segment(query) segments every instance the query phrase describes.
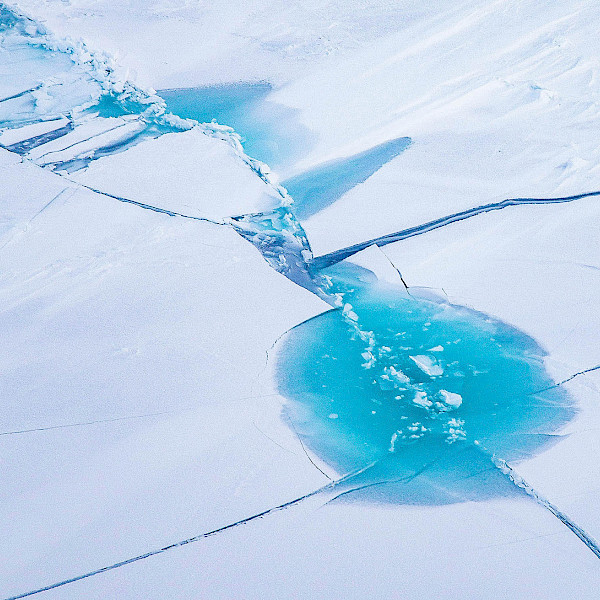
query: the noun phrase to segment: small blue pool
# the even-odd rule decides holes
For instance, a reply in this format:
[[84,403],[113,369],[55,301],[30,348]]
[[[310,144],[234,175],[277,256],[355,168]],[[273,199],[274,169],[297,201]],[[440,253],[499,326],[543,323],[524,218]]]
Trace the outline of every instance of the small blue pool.
[[402,289],[380,284],[369,271],[342,263],[325,271],[332,279],[332,291],[342,293],[344,306],[304,323],[289,334],[280,353],[278,372],[281,393],[291,401],[286,412],[307,447],[340,474],[350,473],[372,463],[376,464],[348,482],[348,492],[339,497],[347,500],[361,498],[391,502],[437,504],[519,493],[492,463],[490,453],[508,461],[529,457],[560,438],[553,434],[574,415],[574,407],[563,389],[554,387],[543,365],[544,352],[532,339],[516,329],[461,306],[410,298]]
[[203,122],[215,120],[220,124],[232,127],[242,138],[245,152],[250,156],[268,164],[272,169],[282,172],[310,150],[313,146],[314,136],[297,119],[297,111],[268,99],[273,87],[266,82],[252,83],[245,82],[223,85],[189,88],[159,90],[159,94],[166,102],[169,111],[183,118],[188,118]]

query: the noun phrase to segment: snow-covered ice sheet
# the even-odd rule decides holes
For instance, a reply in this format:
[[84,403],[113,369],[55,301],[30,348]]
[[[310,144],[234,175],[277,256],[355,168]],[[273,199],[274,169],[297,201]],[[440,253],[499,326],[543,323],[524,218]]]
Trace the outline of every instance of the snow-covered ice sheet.
[[[324,304],[270,269],[245,241],[227,228],[160,215],[70,186],[71,196],[60,196],[2,250],[3,339],[10,340],[3,351],[4,395],[11,400],[3,432],[126,417],[140,418],[2,436],[5,471],[3,534],[18,550],[3,559],[3,595],[20,592],[94,569],[231,522],[306,493],[328,482],[307,459],[297,438],[280,418],[281,399],[256,376],[265,368],[265,350],[290,326],[321,311]],[[314,501],[162,555],[46,593],[48,598],[169,598],[193,596],[209,590],[211,598],[230,598],[232,590],[248,598],[333,597],[365,598],[376,585],[378,595],[395,597],[399,589],[418,598],[454,598],[457,593],[486,598],[527,596],[532,588],[550,599],[576,593],[579,598],[595,598],[599,582],[596,558],[555,518],[531,501],[514,498],[434,507],[387,507]],[[558,477],[555,461],[524,464],[527,474],[590,527],[594,527],[593,488],[578,479],[571,437],[547,454],[560,450],[564,467]],[[65,180],[31,165],[10,165],[14,190],[21,181],[37,191],[40,208],[52,199],[51,181],[59,187]],[[595,436],[584,431],[591,470]],[[578,496],[568,488],[579,480]]]
[[68,187],[64,182],[44,171],[37,173],[38,169],[29,164],[22,164],[18,155],[17,155],[0,148],[0,176],[3,183],[0,187],[0,247],[8,241],[9,237],[26,230],[29,222],[49,202],[64,191]]
[[253,172],[250,167],[242,162],[233,148],[224,141],[209,138],[200,128],[184,132],[166,134],[156,139],[146,141],[125,152],[98,159],[85,170],[72,174],[70,178],[98,190],[144,203],[187,214],[214,219],[222,219],[228,216],[271,209],[279,204],[282,198],[273,187],[268,185]]
[[[10,211],[15,225],[1,251],[1,359],[3,411],[0,441],[3,459],[2,539],[11,540],[12,553],[2,557],[2,597],[97,566],[126,554],[141,552],[198,529],[222,524],[319,486],[321,478],[299,448],[299,443],[278,418],[282,400],[261,375],[266,366],[268,348],[289,328],[329,307],[325,303],[272,270],[258,253],[230,228],[158,214],[85,190],[33,165],[3,166],[2,202],[17,196],[26,201],[23,189],[36,191],[27,208]],[[52,429],[21,434],[12,432],[48,427]]]
[[[596,144],[590,139],[585,140],[590,152],[587,161],[580,162],[574,158],[573,149],[582,147],[574,142],[572,146],[550,144],[541,136],[532,136],[524,141],[520,139],[521,127],[515,120],[512,135],[507,136],[505,123],[500,124],[497,131],[467,134],[437,134],[416,139],[410,148],[383,167],[365,182],[355,187],[332,205],[303,221],[316,255],[325,254],[350,245],[434,220],[466,209],[515,197],[551,198],[598,190]],[[548,122],[544,127],[552,128]]]
[[[305,450],[280,415],[283,399],[273,390],[272,345],[284,331],[328,307],[271,269],[253,247],[227,227],[153,213],[88,190],[0,150],[0,235],[3,396],[8,399],[4,413],[2,535],[12,546],[2,557],[2,594],[19,593],[126,559],[251,515],[316,489],[338,475]],[[132,79],[155,89],[267,80],[274,88],[268,100],[290,107],[316,140],[286,173],[299,177],[405,136],[414,141],[407,150],[303,223],[317,255],[472,207],[516,196],[564,196],[598,189],[598,6],[590,1],[548,4],[532,0],[415,2],[310,1],[295,5],[281,1],[191,3],[186,0],[19,0],[18,4],[59,33],[115,54],[119,60],[93,58],[80,43],[59,43],[75,60],[57,54],[30,73],[15,69],[6,51],[0,57],[0,100],[0,111],[24,122],[63,115],[123,86],[160,112],[160,100],[130,85]],[[596,557],[547,510],[524,496],[430,507],[343,503],[323,496],[198,542],[47,593],[48,598],[232,598],[358,598],[596,598],[600,582]],[[503,320],[534,337],[548,350],[547,369],[575,399],[579,412],[554,447],[517,465],[518,473],[598,539],[599,370],[583,372],[598,365],[598,201],[591,197],[565,205],[507,208],[384,247],[394,267],[374,247],[350,261],[394,281],[396,266],[413,292],[417,286]],[[111,194],[173,211],[216,219],[272,207],[282,200],[261,167],[242,155],[237,140],[228,130],[168,132],[78,164],[69,178]],[[96,77],[106,64],[116,69],[108,82]],[[37,53],[25,47],[17,64],[24,64]],[[45,36],[31,21],[24,36]]]
[[[18,4],[49,23],[58,33],[85,39],[95,47],[118,53],[121,63],[135,67],[142,82],[158,89],[240,81],[271,81],[278,89],[272,99],[300,110],[302,122],[319,135],[319,142],[304,162],[305,169],[325,160],[351,155],[401,135],[417,138],[434,133],[497,132],[489,125],[513,112],[525,129],[510,128],[511,145],[500,149],[514,155],[525,141],[531,142],[543,132],[542,149],[549,140],[586,160],[590,137],[585,123],[595,121],[594,96],[597,92],[598,43],[594,34],[598,11],[596,3],[585,0],[547,5],[531,0],[469,0],[458,5],[447,0],[428,5],[412,0],[371,2],[311,1],[291,7],[288,2],[260,0],[243,6],[222,0],[208,4],[192,4],[183,0],[143,2],[128,0],[121,2],[73,0],[68,4],[58,1],[20,0]],[[474,163],[478,157],[474,152],[468,159]]]
[[[137,0],[127,0],[116,7],[80,0],[69,4],[23,0],[18,4],[43,17],[60,31],[89,39],[97,46],[121,52],[128,65],[135,64],[142,80],[157,87],[203,85],[225,81],[270,80],[275,86],[272,100],[296,109],[303,124],[318,136],[318,143],[294,166],[297,175],[330,160],[351,156],[398,137],[410,136],[414,145],[366,181],[304,223],[316,255],[472,206],[514,196],[557,196],[597,189],[598,146],[592,132],[598,128],[596,107],[598,90],[597,4],[587,1],[547,5],[531,0],[446,2],[424,7],[410,0],[398,3],[374,2],[367,8],[360,3],[325,2],[303,4],[293,8],[282,2],[258,3],[243,8],[220,2],[203,5],[156,1],[142,11]],[[150,43],[160,35],[161,45]],[[123,15],[137,15],[127,22]]]

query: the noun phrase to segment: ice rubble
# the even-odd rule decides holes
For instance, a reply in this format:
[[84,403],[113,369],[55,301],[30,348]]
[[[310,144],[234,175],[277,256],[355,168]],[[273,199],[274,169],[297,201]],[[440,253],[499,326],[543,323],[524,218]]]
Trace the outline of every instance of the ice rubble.
[[[180,212],[190,208],[198,215],[221,219],[228,215],[270,208],[289,202],[285,190],[272,181],[267,166],[244,153],[239,136],[231,128],[214,123],[200,124],[167,113],[164,101],[151,90],[135,86],[108,55],[90,52],[84,43],[57,39],[36,22],[5,7],[2,16],[9,25],[0,32],[0,40],[5,50],[0,56],[0,65],[12,75],[19,64],[25,65],[23,77],[4,81],[0,90],[0,145],[20,154],[37,164],[70,175],[81,183],[114,196],[126,196],[129,192],[135,201],[159,206]],[[181,146],[177,160],[173,160],[173,143],[168,133],[186,133],[174,143]],[[248,189],[242,203],[235,191],[237,186]],[[223,140],[226,144],[210,144],[208,137]],[[231,176],[223,179],[219,167],[224,168]],[[241,166],[239,158],[249,167],[247,173]]]

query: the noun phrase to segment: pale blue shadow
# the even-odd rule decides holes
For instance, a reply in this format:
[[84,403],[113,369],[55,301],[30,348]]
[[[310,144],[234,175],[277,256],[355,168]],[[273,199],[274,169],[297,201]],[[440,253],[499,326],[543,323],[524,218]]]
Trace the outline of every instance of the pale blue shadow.
[[288,179],[282,183],[294,200],[293,211],[300,220],[306,219],[332,204],[344,194],[367,179],[388,162],[404,151],[411,143],[411,139],[407,136],[386,142],[368,150],[350,157],[328,162],[313,169]]

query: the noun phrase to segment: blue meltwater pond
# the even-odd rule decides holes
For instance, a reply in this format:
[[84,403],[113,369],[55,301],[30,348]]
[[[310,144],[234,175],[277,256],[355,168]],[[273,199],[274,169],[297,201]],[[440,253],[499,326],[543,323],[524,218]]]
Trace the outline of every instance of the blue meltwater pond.
[[183,118],[188,118],[203,122],[211,122],[214,118],[219,124],[230,126],[241,136],[245,152],[252,157],[266,163],[273,169],[282,170],[308,151],[312,146],[313,138],[308,129],[298,121],[296,110],[268,100],[272,89],[271,85],[265,82],[241,82],[231,84],[191,88],[167,89],[157,92],[166,102],[169,111]]
[[330,311],[291,330],[279,355],[278,372],[281,393],[291,400],[286,413],[307,447],[342,475],[376,463],[349,481],[340,499],[364,499],[408,503],[445,503],[519,493],[516,487],[493,465],[491,454],[508,461],[528,457],[559,438],[552,434],[575,415],[573,405],[563,389],[554,386],[543,366],[543,350],[532,339],[512,327],[465,308],[446,303],[410,298],[403,289],[379,283],[368,270],[341,264],[328,269],[333,291],[342,294],[344,308]]

